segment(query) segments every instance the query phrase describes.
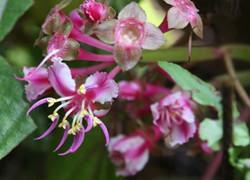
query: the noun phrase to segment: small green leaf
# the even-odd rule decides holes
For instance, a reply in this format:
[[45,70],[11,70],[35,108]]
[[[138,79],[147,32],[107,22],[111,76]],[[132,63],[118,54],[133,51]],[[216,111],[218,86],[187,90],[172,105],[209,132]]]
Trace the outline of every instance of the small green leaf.
[[26,10],[33,4],[33,0],[21,0],[23,1],[17,0],[0,0],[0,41],[9,33],[15,24],[18,18],[22,15],[23,15]]
[[35,129],[35,125],[31,118],[27,117],[26,113],[28,105],[23,99],[23,86],[16,80],[14,76],[14,72],[11,68],[5,61],[1,56],[0,59],[0,100],[1,98],[0,105],[0,112],[1,116],[0,125],[0,159],[4,157]]
[[180,66],[176,64],[165,62],[159,62],[159,66],[166,71],[177,84],[183,89],[192,93],[192,96],[193,100],[202,105],[215,107],[219,113],[220,115],[221,113],[221,108],[222,110],[221,103],[221,98],[218,94],[213,86],[205,82],[199,78],[193,75],[189,72]]
[[[244,156],[244,152],[243,151],[242,153],[243,149],[235,148],[230,148],[229,151],[229,160],[232,166],[236,167],[239,170],[250,169],[250,158],[248,157],[241,157]],[[249,152],[245,152],[245,155],[249,156]]]
[[246,146],[250,144],[250,137],[248,128],[246,124],[247,123],[241,122],[235,122],[233,128],[233,141],[234,145],[239,146]]
[[205,119],[205,120],[201,122],[199,130],[199,135],[201,139],[207,142],[209,147],[215,150],[218,150],[219,148],[219,140],[222,138],[223,134],[222,125],[222,121],[217,120]]

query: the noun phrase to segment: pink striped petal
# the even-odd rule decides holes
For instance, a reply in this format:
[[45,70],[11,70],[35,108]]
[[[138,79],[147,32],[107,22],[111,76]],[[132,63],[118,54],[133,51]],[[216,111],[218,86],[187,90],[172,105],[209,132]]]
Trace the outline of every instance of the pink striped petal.
[[74,80],[72,77],[71,72],[68,66],[64,63],[57,61],[49,68],[48,73],[49,71],[49,80],[52,86],[57,93],[61,96],[69,96],[74,94],[75,93],[76,85]]

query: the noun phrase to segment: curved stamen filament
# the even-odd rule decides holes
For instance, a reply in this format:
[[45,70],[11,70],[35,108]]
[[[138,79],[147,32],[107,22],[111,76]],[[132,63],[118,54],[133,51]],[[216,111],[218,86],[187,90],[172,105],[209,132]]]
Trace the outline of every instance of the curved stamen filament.
[[72,102],[70,101],[63,103],[54,110],[54,113],[57,113],[58,111],[66,106]]
[[60,50],[58,49],[56,50],[55,50],[48,54],[37,67],[36,70],[40,69],[53,55],[57,54]]

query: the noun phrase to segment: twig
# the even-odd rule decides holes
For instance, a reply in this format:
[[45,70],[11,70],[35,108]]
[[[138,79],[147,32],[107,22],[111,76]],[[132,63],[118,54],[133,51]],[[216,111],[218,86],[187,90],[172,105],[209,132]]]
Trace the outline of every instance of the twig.
[[246,106],[250,107],[250,100],[247,93],[241,84],[236,74],[236,73],[232,60],[230,53],[226,50],[222,50],[224,51],[224,60],[226,67],[226,68],[231,79],[233,84],[234,85],[237,92],[240,97],[245,104]]
[[223,105],[223,148],[222,146],[223,154],[223,178],[227,180],[232,180],[234,179],[234,175],[233,168],[230,163],[229,160],[229,149],[232,145],[232,131],[233,129],[232,125],[233,121],[233,112],[232,114],[233,108],[232,106],[233,102],[233,95],[234,89],[232,85],[233,84],[225,83],[222,91],[223,97],[222,103]]

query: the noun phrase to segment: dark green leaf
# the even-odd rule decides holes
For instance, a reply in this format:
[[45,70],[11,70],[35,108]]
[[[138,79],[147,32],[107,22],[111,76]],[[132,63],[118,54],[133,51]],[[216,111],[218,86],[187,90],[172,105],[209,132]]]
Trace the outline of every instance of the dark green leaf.
[[0,112],[1,116],[0,125],[0,159],[4,157],[35,129],[35,125],[31,119],[32,118],[26,117],[26,113],[28,105],[23,99],[23,86],[16,80],[14,76],[14,72],[11,68],[1,56],[0,59],[0,100],[1,98],[0,105]]
[[0,41],[9,33],[15,24],[18,18],[32,5],[33,1],[34,0],[0,0]]

